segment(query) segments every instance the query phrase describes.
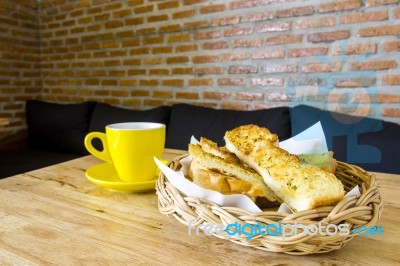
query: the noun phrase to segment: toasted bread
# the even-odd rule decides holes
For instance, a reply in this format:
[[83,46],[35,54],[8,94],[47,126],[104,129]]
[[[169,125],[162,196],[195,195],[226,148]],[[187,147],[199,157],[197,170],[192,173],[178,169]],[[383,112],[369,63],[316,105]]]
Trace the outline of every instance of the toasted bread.
[[265,193],[262,189],[249,182],[238,179],[238,178],[226,175],[219,172],[208,169],[201,165],[198,160],[194,159],[191,164],[188,175],[194,183],[204,188],[213,190],[219,192],[223,194],[244,194],[251,198],[254,202],[257,197],[263,197]]
[[[200,145],[193,144],[189,144],[189,152],[193,158],[192,164],[194,163],[190,170],[193,180],[204,185],[212,183],[213,189],[222,192],[222,190],[215,187],[216,182],[223,182],[223,189],[236,193],[237,192],[242,192],[252,197],[259,196],[266,197],[270,202],[279,203],[278,198],[264,182],[261,176],[257,172],[250,168],[245,167],[239,163],[229,162],[220,157],[204,151]],[[199,172],[200,172],[203,177],[205,176],[205,170],[209,170],[208,177],[210,179],[210,172],[215,182],[208,180],[198,181],[199,176],[192,176]],[[224,181],[218,180],[214,177],[219,176],[220,179],[222,175],[226,180]],[[217,173],[221,175],[213,174]]]
[[226,132],[224,137],[227,149],[237,155],[239,159],[243,161],[258,172],[263,178],[268,187],[280,198],[295,210],[299,211],[312,209],[319,206],[330,205],[336,203],[344,197],[344,189],[342,184],[333,174],[316,167],[303,167],[297,157],[278,147],[277,148],[278,137],[267,129],[254,125],[245,125]]
[[205,152],[210,153],[223,159],[227,162],[237,163],[241,163],[239,158],[233,153],[232,153],[225,147],[220,147],[214,142],[204,137],[200,137],[200,143],[201,147]]

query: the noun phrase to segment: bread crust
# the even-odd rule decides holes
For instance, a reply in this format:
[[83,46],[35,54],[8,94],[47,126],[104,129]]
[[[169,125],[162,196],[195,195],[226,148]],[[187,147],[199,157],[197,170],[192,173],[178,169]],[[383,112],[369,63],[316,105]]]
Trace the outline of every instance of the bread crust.
[[[246,194],[252,197],[257,196],[266,197],[269,201],[277,204],[280,202],[277,197],[272,191],[264,182],[261,176],[254,170],[241,164],[240,162],[229,162],[224,159],[213,154],[204,151],[200,145],[193,144],[189,144],[189,153],[193,158],[190,173],[195,181],[199,177],[193,176],[199,173],[204,177],[206,177],[205,171],[199,171],[198,169],[208,170],[208,178],[218,176],[213,173],[220,173],[219,177],[225,176],[225,182],[222,186],[224,189],[228,187],[227,191],[233,191],[238,192],[242,191],[243,194]],[[204,180],[199,182],[200,183],[210,185],[211,181],[209,180]],[[221,189],[214,189],[220,191]]]
[[312,209],[319,206],[331,205],[336,203],[344,197],[344,189],[342,184],[333,174],[316,167],[302,167],[297,157],[278,147],[277,143],[278,139],[277,135],[271,133],[268,129],[253,125],[245,125],[226,132],[224,137],[227,149],[231,152],[235,153],[238,158],[246,163],[260,174],[265,182],[272,190],[275,194],[295,210],[299,211]]

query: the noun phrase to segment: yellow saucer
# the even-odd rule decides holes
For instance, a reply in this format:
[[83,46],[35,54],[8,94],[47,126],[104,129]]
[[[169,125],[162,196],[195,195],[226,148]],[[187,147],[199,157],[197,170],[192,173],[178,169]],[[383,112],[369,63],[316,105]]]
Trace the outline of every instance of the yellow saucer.
[[153,180],[142,182],[124,182],[120,180],[113,165],[107,163],[103,163],[94,166],[90,168],[86,171],[86,175],[87,179],[97,185],[111,189],[121,191],[132,191],[137,192],[153,190],[155,189],[155,185],[157,181],[157,175]]

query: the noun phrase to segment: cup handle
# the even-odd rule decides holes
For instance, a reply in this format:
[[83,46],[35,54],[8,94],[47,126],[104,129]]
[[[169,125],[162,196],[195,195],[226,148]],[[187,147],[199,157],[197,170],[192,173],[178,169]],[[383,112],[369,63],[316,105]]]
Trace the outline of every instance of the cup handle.
[[[86,148],[91,154],[100,159],[111,164],[113,163],[111,158],[109,154],[106,137],[106,134],[99,132],[92,132],[88,134],[87,134],[84,140],[84,144]],[[103,150],[101,151],[97,150],[92,144],[92,140],[96,138],[98,138],[102,142]]]

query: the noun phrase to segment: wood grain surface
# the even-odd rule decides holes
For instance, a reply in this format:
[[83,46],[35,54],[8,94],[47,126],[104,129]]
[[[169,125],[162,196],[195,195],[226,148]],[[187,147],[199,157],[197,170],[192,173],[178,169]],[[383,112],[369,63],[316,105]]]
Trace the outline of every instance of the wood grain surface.
[[[137,193],[129,193],[114,191],[94,185],[85,178],[85,170],[101,162],[90,155],[81,158],[0,180],[0,265],[205,265],[273,265],[277,266],[294,265],[400,265],[399,251],[400,199],[400,175],[376,174],[380,180],[381,192],[384,203],[384,210],[379,224],[383,229],[383,236],[364,236],[356,237],[339,250],[324,254],[301,256],[294,256],[257,250],[214,237],[207,236],[203,233],[188,235],[188,229],[173,218],[162,215],[158,212],[156,191]],[[164,159],[172,159],[183,152],[175,150],[165,150]]]

